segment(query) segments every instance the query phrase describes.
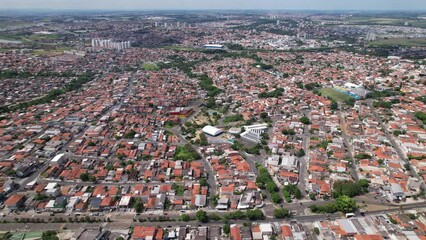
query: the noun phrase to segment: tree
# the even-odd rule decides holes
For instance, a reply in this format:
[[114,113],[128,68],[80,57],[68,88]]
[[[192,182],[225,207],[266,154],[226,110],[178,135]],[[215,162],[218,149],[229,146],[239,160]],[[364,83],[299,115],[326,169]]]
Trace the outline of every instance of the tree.
[[364,192],[367,192],[368,190],[369,184],[368,180],[364,179],[360,179],[358,182],[358,184],[362,189],[363,187]]
[[315,227],[314,229],[314,233],[317,235],[321,234],[320,233],[320,231],[318,227]]
[[225,214],[225,219],[244,219],[246,218],[246,214],[240,210],[237,211],[233,212],[232,212],[226,215]]
[[263,120],[264,119],[268,117],[268,113],[264,112],[262,112],[261,114],[260,112],[260,116]]
[[295,135],[296,134],[294,130],[295,129],[283,129],[282,132],[283,135]]
[[180,215],[180,220],[186,222],[187,222],[191,220],[190,216],[187,214],[184,214]]
[[223,230],[224,234],[228,235],[229,233],[230,235],[230,224],[229,223],[225,223],[223,227]]
[[303,117],[302,117],[299,119],[301,123],[306,124],[307,125],[311,123],[309,118],[305,116]]
[[267,191],[273,193],[271,192],[276,192],[278,189],[277,185],[274,183],[276,182],[270,181],[266,183],[266,189]]
[[133,207],[137,213],[141,213],[143,210],[143,205],[140,198],[136,198],[135,203],[134,202]]
[[201,222],[208,222],[208,217],[206,212],[202,210],[198,210],[200,211],[197,211],[196,215],[196,219]]
[[250,220],[263,220],[265,218],[262,211],[259,209],[256,209],[252,210],[247,210],[247,218]]
[[302,157],[305,156],[305,152],[304,149],[301,148],[301,149],[297,151],[295,155],[298,157]]
[[89,175],[89,181],[94,182],[98,181],[97,180],[95,176],[93,175]]
[[274,217],[280,219],[286,218],[291,216],[290,212],[286,209],[284,208],[279,208],[274,210]]
[[200,141],[199,142],[201,146],[206,146],[208,145],[208,141],[206,135],[204,133],[200,133],[199,136]]
[[297,185],[293,184],[288,184],[290,185],[286,185],[283,189],[283,190],[284,198],[285,196],[287,202],[291,202],[291,197],[293,197],[297,199],[301,199],[302,198],[302,194]]
[[333,110],[337,110],[338,107],[338,103],[334,101],[333,101],[330,106],[330,109]]
[[46,231],[44,232],[43,232],[42,236],[42,240],[58,240],[60,239],[56,236],[57,232],[55,231]]
[[199,181],[200,185],[203,186],[209,186],[209,185],[206,179],[205,178],[201,178]]
[[85,173],[83,173],[80,175],[80,179],[85,182],[88,181],[89,181],[89,174]]
[[271,199],[274,203],[278,204],[282,202],[282,199],[278,193],[274,192],[272,192],[271,195]]
[[336,199],[336,207],[338,211],[341,211],[345,213],[352,212],[353,212],[357,209],[356,202],[356,201],[348,196],[344,195],[339,197]]

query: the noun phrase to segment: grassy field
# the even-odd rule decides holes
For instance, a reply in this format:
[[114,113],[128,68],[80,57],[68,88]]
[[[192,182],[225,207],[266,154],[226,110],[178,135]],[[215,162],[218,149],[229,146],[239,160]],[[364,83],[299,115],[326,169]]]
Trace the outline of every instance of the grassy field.
[[342,102],[350,99],[353,97],[350,97],[350,96],[340,92],[331,88],[324,88],[320,89],[321,96],[328,97],[330,97],[331,98],[337,102]]
[[55,56],[60,55],[64,52],[62,51],[54,50],[38,49],[36,51],[35,49],[33,53],[34,55],[38,55]]
[[422,38],[413,39],[403,38],[395,38],[391,39],[383,39],[376,41],[370,43],[369,46],[376,47],[387,47],[396,45],[404,47],[426,47],[426,39]]
[[401,18],[395,17],[397,18],[385,17],[354,17],[348,19],[350,24],[361,25],[383,25],[400,26],[404,26],[407,22],[409,27],[410,26],[422,28],[426,28],[426,20],[424,19],[411,19]]
[[142,66],[141,66],[143,70],[148,71],[154,71],[159,70],[159,68],[156,64],[152,63],[143,63]]
[[167,49],[179,51],[201,51],[204,49],[198,48],[185,47],[181,46],[166,46],[163,48]]

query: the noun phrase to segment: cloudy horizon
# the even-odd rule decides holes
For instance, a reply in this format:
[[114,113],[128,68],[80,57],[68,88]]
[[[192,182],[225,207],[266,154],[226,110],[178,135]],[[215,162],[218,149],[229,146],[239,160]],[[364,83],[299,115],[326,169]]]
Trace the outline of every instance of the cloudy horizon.
[[263,9],[268,10],[275,9],[298,10],[388,10],[392,11],[405,10],[426,10],[426,0],[359,0],[355,1],[347,0],[256,0],[163,0],[150,1],[144,0],[45,0],[2,0],[2,4],[0,5],[0,9],[31,9],[36,10],[41,9],[64,10],[187,10],[210,9],[225,9],[236,10]]

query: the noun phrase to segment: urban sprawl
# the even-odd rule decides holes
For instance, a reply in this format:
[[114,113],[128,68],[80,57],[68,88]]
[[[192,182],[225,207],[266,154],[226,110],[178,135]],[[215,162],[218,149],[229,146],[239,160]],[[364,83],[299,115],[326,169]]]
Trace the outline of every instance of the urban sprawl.
[[357,240],[406,239],[426,239],[426,199],[425,190],[426,168],[426,21],[423,16],[368,16],[347,13],[323,14],[292,12],[217,13],[213,12],[140,13],[54,15],[3,17],[0,22],[0,238],[5,239],[48,239],[251,240],[353,239]]

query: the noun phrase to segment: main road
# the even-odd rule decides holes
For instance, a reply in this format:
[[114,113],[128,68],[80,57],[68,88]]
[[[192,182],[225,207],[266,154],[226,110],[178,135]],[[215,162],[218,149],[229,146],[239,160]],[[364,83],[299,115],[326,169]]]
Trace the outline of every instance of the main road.
[[[375,118],[379,124],[386,137],[390,142],[392,146],[395,150],[399,158],[405,162],[407,164],[411,165],[408,159],[401,149],[399,145],[395,140],[393,136],[389,133],[385,125],[374,106],[373,105],[373,100],[369,99],[367,102]],[[422,182],[422,188],[424,188],[424,182],[414,170],[411,166],[410,169],[411,176],[412,176],[418,179]]]
[[[0,231],[20,231],[24,230],[29,231],[36,231],[57,230],[63,228],[74,230],[84,227],[98,227],[103,224],[105,229],[121,229],[136,226],[159,226],[165,228],[171,226],[183,226],[187,225],[196,226],[200,224],[204,226],[223,226],[223,221],[213,221],[206,223],[201,223],[197,221],[181,222],[172,221],[156,222],[149,221],[141,222],[133,222],[133,221],[129,214],[129,217],[121,217],[121,220],[117,220],[113,219],[113,222],[106,223],[26,223],[4,223],[0,224]],[[289,219],[281,219],[271,218],[263,220],[257,220],[256,223],[278,222],[292,220],[301,223],[312,223],[316,221],[323,221],[330,220],[332,221],[342,217],[341,214],[336,213],[334,214],[321,214],[298,216],[294,216]],[[410,204],[400,207],[388,207],[388,209],[384,210],[371,211],[365,212],[365,216],[369,216],[383,214],[394,213],[402,211],[417,209],[426,208],[426,203],[413,203],[415,204]],[[229,223],[237,223],[242,224],[250,220],[237,219],[239,220],[229,220]],[[27,230],[26,226],[30,226]]]
[[347,133],[347,131],[346,122],[342,112],[340,110],[339,113],[339,117],[341,128],[342,136],[350,157],[351,161],[351,170],[352,176],[355,181],[358,181],[359,179],[358,171],[357,169],[357,165],[354,156],[352,145],[350,138],[350,137]]

